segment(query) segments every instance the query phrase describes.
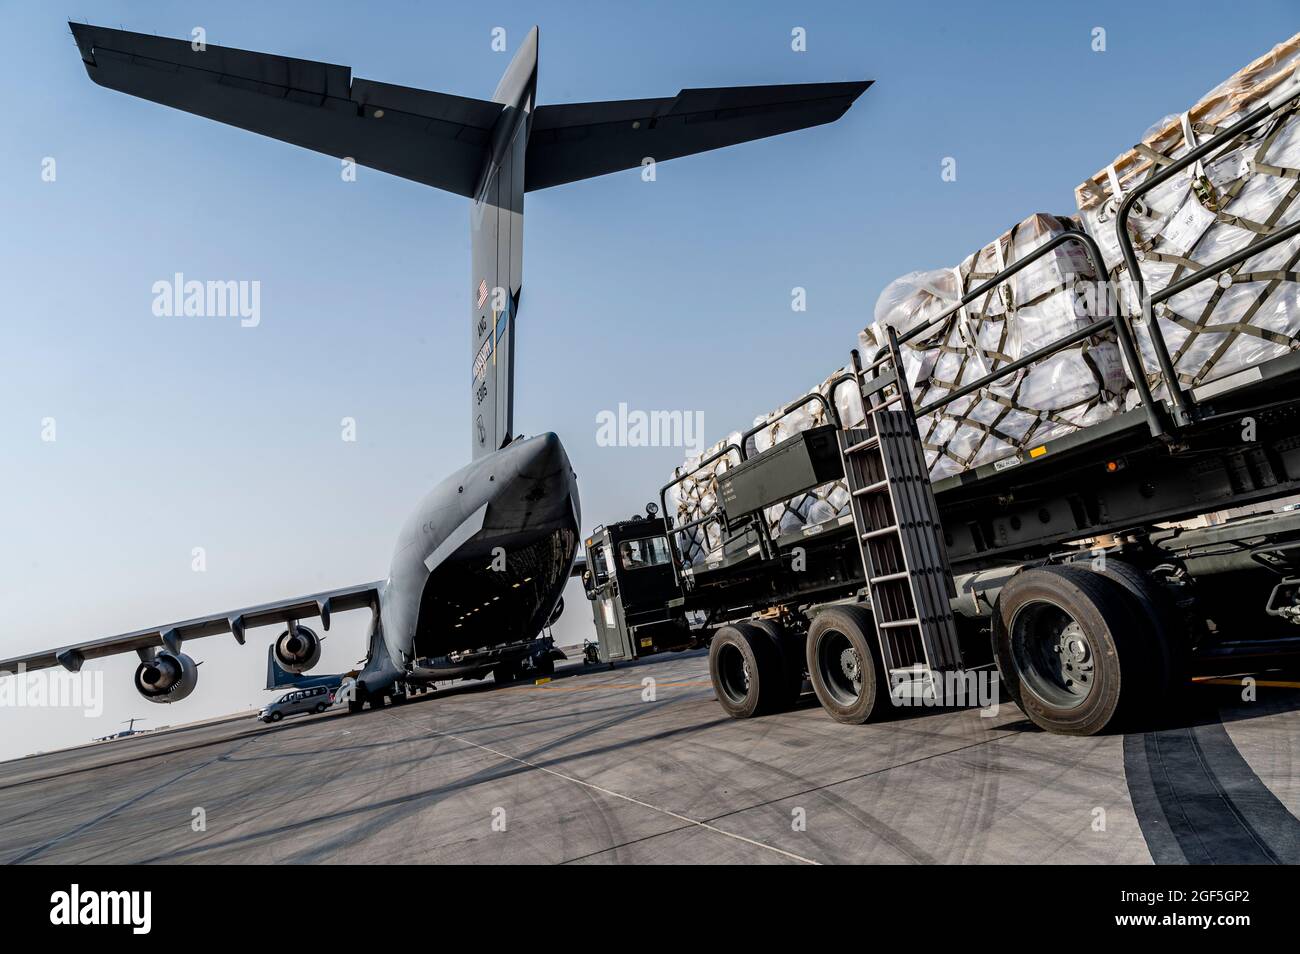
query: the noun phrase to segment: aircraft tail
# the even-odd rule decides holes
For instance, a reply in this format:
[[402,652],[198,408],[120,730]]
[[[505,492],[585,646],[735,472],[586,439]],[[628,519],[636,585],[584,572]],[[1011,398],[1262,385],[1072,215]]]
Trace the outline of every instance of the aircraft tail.
[[342,681],[344,674],[320,674],[314,675],[296,674],[288,671],[279,664],[274,654],[274,643],[268,647],[268,657],[266,683],[266,690],[285,688],[311,688],[320,686],[337,687]]
[[500,108],[471,211],[471,441],[473,457],[496,451],[513,436],[513,396],[514,326],[522,285],[523,211],[526,161],[536,89],[538,54],[538,30],[534,26],[505,71],[492,99]]
[[474,456],[501,448],[513,434],[514,323],[521,292],[524,193],[838,120],[871,81],[682,90],[674,97],[537,106],[538,30],[530,30],[489,101],[354,78],[348,67],[73,23],[69,24],[89,76],[97,84],[473,199],[471,299],[471,423]]
[[831,122],[841,117],[871,81],[684,90],[667,98],[536,106],[538,31],[534,26],[507,69],[492,100],[503,105],[493,132],[492,144],[475,197],[472,218],[471,330],[472,352],[471,390],[472,448],[475,457],[497,450],[513,438],[513,401],[514,328],[521,295],[524,195],[528,192]]

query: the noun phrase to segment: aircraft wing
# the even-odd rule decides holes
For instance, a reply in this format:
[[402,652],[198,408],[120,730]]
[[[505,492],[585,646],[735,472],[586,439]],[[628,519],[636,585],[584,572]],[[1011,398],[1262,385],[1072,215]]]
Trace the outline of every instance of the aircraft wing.
[[320,152],[472,198],[488,152],[491,130],[503,107],[497,103],[353,78],[349,67],[209,45],[196,51],[190,42],[77,23],[69,23],[90,79],[99,85]]
[[694,89],[684,90],[669,98],[538,106],[534,113],[526,160],[526,192],[639,166],[646,157],[662,161],[832,122],[841,117],[872,81]]
[[377,608],[382,582],[375,582],[166,624],[123,634],[75,644],[0,661],[0,672],[13,673],[21,666],[29,671],[61,665],[74,672],[88,659],[135,651],[164,648],[178,650],[181,642],[212,635],[231,633],[242,645],[246,628],[284,623],[310,617],[320,617],[324,629],[329,630],[331,613],[369,607]]

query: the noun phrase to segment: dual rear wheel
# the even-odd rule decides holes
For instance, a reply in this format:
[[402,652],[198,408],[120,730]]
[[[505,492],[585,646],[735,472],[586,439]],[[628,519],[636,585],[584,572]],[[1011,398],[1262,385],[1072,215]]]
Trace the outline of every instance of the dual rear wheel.
[[[1135,566],[1114,560],[1093,570],[1079,565],[1037,567],[1014,575],[1003,587],[993,613],[992,635],[1003,695],[1016,703],[1038,727],[1054,733],[1084,736],[1133,727],[1176,705],[1185,676],[1175,612],[1157,584]],[[821,706],[838,722],[855,725],[880,719],[891,710],[889,684],[881,659],[871,611],[859,605],[835,605],[815,614],[800,653],[799,640],[772,621],[751,620],[719,628],[710,645],[710,674],[720,705],[733,718],[748,718],[790,708],[800,695],[805,671]]]
[[807,665],[814,692],[823,708],[835,721],[847,724],[860,724],[881,718],[889,708],[889,690],[880,656],[874,621],[870,612],[860,606],[835,606],[818,613],[809,627],[806,644]]
[[819,702],[836,721],[858,724],[880,716],[887,707],[887,693],[870,613],[861,607],[845,606],[828,608],[817,615],[804,639],[770,620],[750,620],[721,627],[711,639],[709,660],[711,680],[720,705],[733,718],[748,718],[792,708],[802,693],[806,672]]
[[1131,728],[1174,704],[1183,678],[1173,615],[1158,588],[1146,575],[1130,564],[1112,560],[1096,570],[1071,565],[1040,567],[1024,571],[1011,578],[1000,593],[993,616],[992,639],[1003,690],[1037,726],[1054,733],[1089,736],[1108,730]]
[[802,686],[802,667],[780,627],[770,621],[752,620],[723,626],[714,635],[710,643],[709,662],[711,680],[720,705],[732,718],[748,718],[786,709],[795,704]]

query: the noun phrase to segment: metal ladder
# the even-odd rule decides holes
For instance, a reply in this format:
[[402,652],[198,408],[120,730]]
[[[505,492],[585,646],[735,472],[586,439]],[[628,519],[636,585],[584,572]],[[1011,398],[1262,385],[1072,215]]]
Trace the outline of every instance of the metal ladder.
[[[883,660],[892,692],[899,701],[943,701],[943,684],[936,674],[961,668],[961,657],[950,599],[956,595],[935,502],[906,384],[901,378],[901,362],[891,328],[892,370],[866,381],[855,350],[851,367],[865,410],[864,428],[842,429],[839,438],[850,502]],[[895,393],[884,397],[891,384]]]

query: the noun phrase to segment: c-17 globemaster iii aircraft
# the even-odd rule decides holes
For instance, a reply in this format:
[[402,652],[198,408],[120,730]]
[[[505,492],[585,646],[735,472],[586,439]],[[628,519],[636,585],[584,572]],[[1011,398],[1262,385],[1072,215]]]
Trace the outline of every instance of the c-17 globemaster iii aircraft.
[[576,476],[556,434],[513,437],[514,328],[521,294],[524,193],[574,181],[830,122],[841,117],[870,82],[855,82],[684,90],[669,98],[536,106],[538,31],[532,28],[489,101],[353,78],[347,67],[71,23],[71,29],[87,72],[94,83],[461,195],[472,200],[470,415],[472,461],[421,499],[399,532],[388,579],[158,626],[0,661],[1,671],[62,666],[76,672],[87,659],[133,651],[140,656],[134,686],[149,701],[171,702],[186,698],[196,686],[198,665],[181,647],[199,637],[229,633],[242,645],[247,627],[286,625],[273,647],[275,658],[288,672],[301,673],[317,664],[321,638],[298,621],[317,616],[328,630],[332,613],[367,607],[372,613],[367,656],[352,685],[354,711],[439,680],[496,673],[498,678],[552,664],[550,641],[535,638],[562,608],[561,593],[574,565],[581,521]]

